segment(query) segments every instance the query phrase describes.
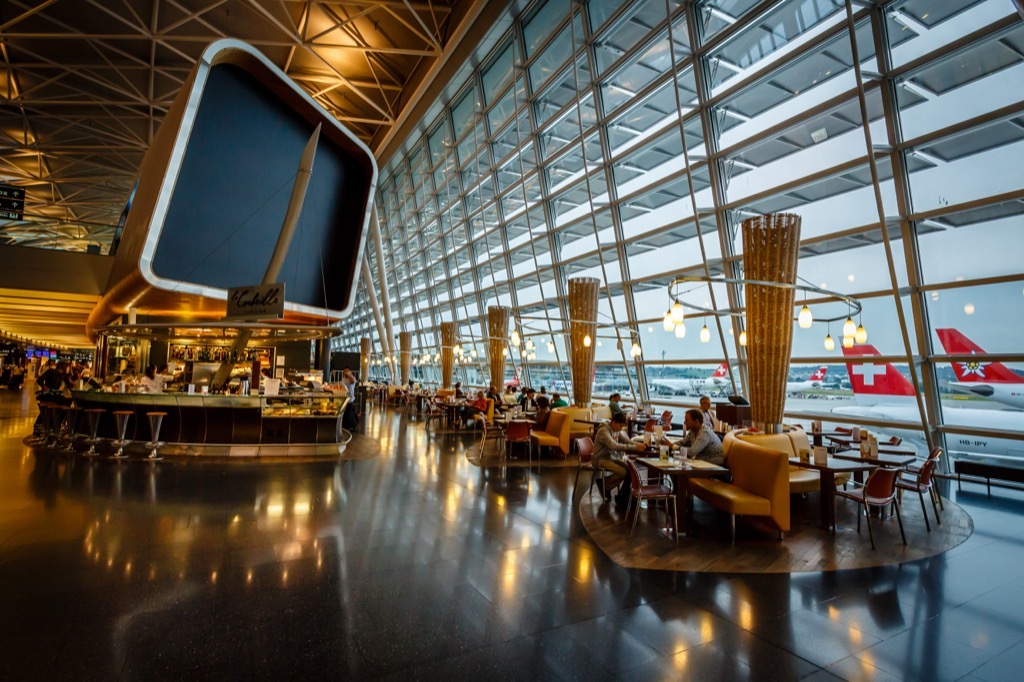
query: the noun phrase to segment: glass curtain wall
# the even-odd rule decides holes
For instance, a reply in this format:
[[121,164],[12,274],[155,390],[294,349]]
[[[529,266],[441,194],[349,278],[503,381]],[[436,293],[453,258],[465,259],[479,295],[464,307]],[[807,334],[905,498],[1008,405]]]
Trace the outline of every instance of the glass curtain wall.
[[[567,278],[592,275],[601,281],[595,396],[615,391],[675,412],[676,422],[701,393],[720,396],[744,391],[745,361],[740,318],[687,311],[685,337],[663,330],[670,281],[677,275],[742,277],[742,219],[786,210],[803,216],[799,277],[807,283],[857,296],[863,304],[862,322],[879,357],[843,356],[841,323],[795,330],[787,411],[794,422],[812,419],[873,425],[922,445],[941,444],[958,453],[1024,457],[1024,349],[1021,338],[1024,297],[1024,165],[1024,25],[1010,0],[904,0],[883,4],[821,0],[766,3],[749,0],[590,2],[537,1],[517,17],[450,101],[438,102],[427,134],[406,140],[403,151],[383,164],[376,202],[385,262],[366,249],[375,288],[383,271],[394,333],[412,331],[416,378],[438,382],[439,324],[455,320],[464,352],[456,377],[474,387],[486,383],[486,314],[488,305],[509,305],[525,344],[508,347],[506,378],[555,390],[568,388],[565,332]],[[743,310],[742,289],[722,284],[685,286],[684,302],[705,308]],[[342,345],[357,348],[359,335],[379,336],[366,293],[361,290]],[[909,387],[877,389],[871,379],[892,362]],[[846,316],[844,306],[811,297],[808,302],[818,317]],[[640,340],[642,356],[630,357],[631,334]],[[834,350],[824,349],[826,333],[837,341]],[[824,380],[809,379],[819,367],[826,367]]]

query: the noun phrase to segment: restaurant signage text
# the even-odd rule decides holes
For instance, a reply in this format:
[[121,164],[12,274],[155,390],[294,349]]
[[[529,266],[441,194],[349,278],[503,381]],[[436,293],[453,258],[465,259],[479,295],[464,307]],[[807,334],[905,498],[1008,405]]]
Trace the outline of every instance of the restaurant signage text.
[[285,298],[284,282],[231,288],[228,290],[227,311],[226,320],[253,321],[283,318]]

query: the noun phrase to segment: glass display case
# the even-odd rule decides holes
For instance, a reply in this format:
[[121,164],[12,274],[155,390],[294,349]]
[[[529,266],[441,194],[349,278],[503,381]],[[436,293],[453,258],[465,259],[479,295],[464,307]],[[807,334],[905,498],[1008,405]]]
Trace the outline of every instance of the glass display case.
[[103,409],[98,436],[114,438],[114,410],[132,411],[133,415],[129,420],[127,438],[131,440],[150,439],[147,413],[164,412],[160,439],[170,444],[273,445],[296,445],[338,443],[343,441],[341,422],[349,398],[326,392],[308,392],[270,396],[209,395],[180,393],[147,394],[143,393],[115,393],[100,391],[73,391],[75,404],[84,409]]

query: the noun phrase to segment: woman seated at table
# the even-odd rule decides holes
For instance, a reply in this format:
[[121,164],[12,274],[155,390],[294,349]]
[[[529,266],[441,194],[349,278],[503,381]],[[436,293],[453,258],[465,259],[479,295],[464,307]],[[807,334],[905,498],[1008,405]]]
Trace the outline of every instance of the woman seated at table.
[[687,454],[688,458],[704,460],[717,465],[724,465],[724,452],[722,444],[710,425],[705,422],[701,410],[691,409],[684,414],[684,426],[687,433],[677,444],[688,448]]
[[541,431],[545,430],[550,416],[551,411],[549,402],[547,396],[538,396],[536,399],[536,414],[534,418],[535,423],[531,428],[537,431]]
[[501,397],[501,401],[504,405],[509,406],[515,405],[518,401],[518,396],[513,386],[507,386],[504,393]]
[[475,415],[480,414],[485,414],[488,407],[488,401],[483,391],[478,391],[475,399],[468,402],[461,410],[461,420],[467,427],[474,419]]

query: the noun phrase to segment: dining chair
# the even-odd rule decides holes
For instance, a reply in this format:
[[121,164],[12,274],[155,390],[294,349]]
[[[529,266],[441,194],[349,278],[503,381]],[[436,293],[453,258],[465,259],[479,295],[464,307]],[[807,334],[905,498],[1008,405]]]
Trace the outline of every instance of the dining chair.
[[660,418],[660,422],[662,426],[666,429],[671,429],[672,425],[673,412],[669,410],[665,410],[662,414]]
[[428,400],[429,405],[424,424],[425,428],[428,427],[431,420],[437,420],[438,424],[442,424],[444,417],[444,411],[436,398]]
[[[580,473],[586,471],[591,475],[590,484],[588,487],[588,493],[592,496],[593,488],[598,476],[601,472],[598,468],[593,460],[593,440],[589,437],[574,438],[574,444],[579,456],[578,465],[573,490],[573,499],[575,499],[575,495],[578,484]],[[602,486],[600,490],[603,496],[603,474],[602,477]]]
[[514,420],[508,422],[505,432],[505,454],[508,455],[513,444],[520,443],[525,443],[528,448],[528,455],[530,464],[532,465],[531,423],[527,421]]
[[481,433],[481,452],[485,446],[488,439],[492,438],[500,440],[504,433],[504,431],[499,424],[494,421],[493,415],[489,416],[484,413],[478,413],[473,415],[474,422],[480,425]]
[[641,508],[641,503],[645,501],[652,502],[664,500],[666,504],[666,525],[669,520],[669,513],[671,509],[673,536],[678,543],[678,522],[675,492],[665,484],[645,484],[633,459],[626,457],[625,461],[630,477],[630,497],[627,505],[625,518],[628,522],[630,509],[635,499],[635,513],[629,537],[633,537]]
[[928,492],[936,519],[937,526],[942,524],[937,503],[932,492],[932,477],[937,463],[936,459],[928,458],[916,473],[902,472],[897,479],[896,485],[899,493],[906,490],[918,493],[927,531],[930,532],[930,524],[924,500],[924,493]]
[[[880,467],[873,470],[862,487],[858,487],[851,490],[837,489],[835,493],[837,499],[841,497],[849,499],[861,506],[866,517],[872,549],[876,549],[870,515],[870,506],[878,507],[884,510],[890,503],[895,509],[903,543],[907,544],[902,521],[900,506],[897,496],[897,480],[901,470],[894,468]],[[858,534],[860,531],[860,522],[861,514],[859,509],[857,518],[858,522]]]

